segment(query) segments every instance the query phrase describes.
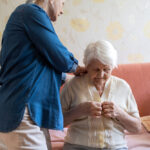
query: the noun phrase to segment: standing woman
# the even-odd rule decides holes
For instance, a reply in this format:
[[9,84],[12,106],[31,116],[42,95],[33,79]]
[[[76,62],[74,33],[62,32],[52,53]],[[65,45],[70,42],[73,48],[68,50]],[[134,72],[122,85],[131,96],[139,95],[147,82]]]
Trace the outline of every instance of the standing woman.
[[73,72],[78,75],[84,73],[85,69],[82,67],[78,66],[78,62],[74,57],[60,41],[56,34],[52,25],[51,21],[56,21],[58,16],[63,13],[62,9],[64,2],[63,0],[35,0],[34,3],[24,4],[16,8],[14,12],[11,15],[5,29],[2,40],[2,47],[0,55],[0,67],[1,65],[0,74],[0,150],[50,150],[48,129],[63,130],[63,119],[59,95],[59,90],[62,82],[62,78],[66,78],[63,72]]

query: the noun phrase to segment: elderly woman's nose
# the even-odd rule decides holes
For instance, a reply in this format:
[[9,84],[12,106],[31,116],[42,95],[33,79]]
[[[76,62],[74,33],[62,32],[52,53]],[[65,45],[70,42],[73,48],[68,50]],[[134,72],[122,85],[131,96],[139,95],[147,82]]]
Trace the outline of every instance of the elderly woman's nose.
[[99,76],[97,77],[103,77],[104,75],[104,71],[100,70],[97,75]]

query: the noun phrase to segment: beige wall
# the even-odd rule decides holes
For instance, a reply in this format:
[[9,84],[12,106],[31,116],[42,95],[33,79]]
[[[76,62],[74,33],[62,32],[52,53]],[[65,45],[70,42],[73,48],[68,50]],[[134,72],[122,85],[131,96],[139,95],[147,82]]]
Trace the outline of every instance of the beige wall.
[[[118,51],[119,59],[119,63],[147,62],[150,62],[149,56],[150,50],[150,0],[66,0],[64,11],[64,15],[62,15],[54,25],[57,33],[61,40],[69,50],[73,52],[73,53],[78,59],[82,65],[83,52],[88,43],[101,39],[107,40],[111,42]],[[9,15],[15,7],[19,4],[24,2],[24,0],[0,0],[0,40],[5,25],[7,21]]]
[[9,17],[9,16],[14,9],[14,8],[25,1],[23,0],[0,0],[0,42],[1,40],[2,34],[5,27],[7,21]]

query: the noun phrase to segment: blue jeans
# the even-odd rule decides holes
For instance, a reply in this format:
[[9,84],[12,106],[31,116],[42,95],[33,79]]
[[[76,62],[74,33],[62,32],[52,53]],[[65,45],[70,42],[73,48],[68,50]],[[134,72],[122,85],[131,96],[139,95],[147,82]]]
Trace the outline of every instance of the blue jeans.
[[94,148],[80,145],[73,144],[65,143],[63,149],[64,150],[127,150],[129,149],[125,147],[117,149],[113,149],[103,148]]

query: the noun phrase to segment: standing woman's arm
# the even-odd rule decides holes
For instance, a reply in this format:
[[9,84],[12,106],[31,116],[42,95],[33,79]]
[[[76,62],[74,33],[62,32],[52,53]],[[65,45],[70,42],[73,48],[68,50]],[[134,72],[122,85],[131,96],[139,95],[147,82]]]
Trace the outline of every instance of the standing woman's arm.
[[29,38],[33,43],[34,46],[36,47],[37,53],[41,54],[41,56],[45,59],[46,59],[50,66],[51,66],[56,70],[59,72],[70,72],[73,68],[77,68],[73,66],[77,66],[78,62],[74,57],[73,54],[68,51],[66,47],[63,46],[55,32],[51,22],[48,16],[45,11],[36,5],[32,4],[33,5],[27,5],[24,10],[23,17],[23,21],[25,29],[26,32]]

